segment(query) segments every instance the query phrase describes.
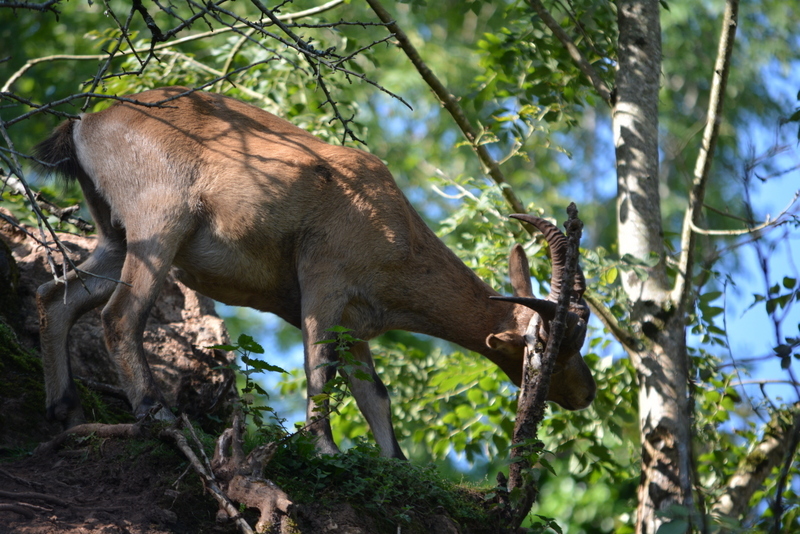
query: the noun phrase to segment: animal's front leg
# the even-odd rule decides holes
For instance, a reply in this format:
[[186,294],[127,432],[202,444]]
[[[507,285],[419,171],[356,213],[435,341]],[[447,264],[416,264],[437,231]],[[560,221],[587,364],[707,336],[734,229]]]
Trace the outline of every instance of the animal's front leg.
[[363,371],[372,377],[368,380],[352,376],[348,377],[354,397],[360,410],[367,420],[376,441],[380,447],[382,456],[402,459],[406,459],[396,439],[392,423],[391,412],[391,405],[388,391],[375,370],[368,343],[362,341],[354,344],[350,350],[357,360],[363,364]]
[[312,318],[306,318],[303,327],[303,332],[305,352],[305,361],[304,366],[307,379],[307,402],[306,423],[309,431],[316,439],[316,449],[321,454],[336,454],[340,452],[333,439],[329,418],[330,408],[329,401],[315,402],[314,397],[322,394],[326,383],[335,377],[337,367],[333,365],[325,365],[338,361],[334,343],[317,344],[322,340],[327,339],[331,334],[320,327],[318,322]]

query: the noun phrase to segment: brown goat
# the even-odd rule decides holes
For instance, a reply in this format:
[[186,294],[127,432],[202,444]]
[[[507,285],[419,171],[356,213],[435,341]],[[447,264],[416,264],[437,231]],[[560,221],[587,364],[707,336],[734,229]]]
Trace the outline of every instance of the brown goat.
[[[136,415],[142,417],[163,398],[152,378],[141,344],[147,315],[171,265],[185,285],[223,303],[272,312],[303,331],[307,382],[307,418],[321,454],[338,452],[328,423],[312,399],[335,374],[333,345],[316,343],[331,336],[326,329],[339,325],[352,329],[355,336],[366,341],[393,328],[436,336],[487,356],[519,386],[526,335],[546,330],[561,281],[563,234],[553,225],[537,217],[517,216],[541,229],[551,245],[554,268],[551,295],[546,299],[533,299],[527,258],[519,244],[512,249],[509,262],[516,303],[489,299],[498,294],[466,267],[427,227],[398,188],[386,166],[376,157],[357,149],[330,145],[270,113],[225,96],[172,87],[143,92],[127,98],[149,106],[120,101],[105,110],[63,123],[35,149],[38,157],[68,179],[78,179],[98,229],[98,247],[80,269],[100,276],[85,277],[86,292],[73,272],[68,275],[66,297],[61,283],[49,282],[38,290],[48,415],[68,427],[83,421],[83,413],[71,375],[67,347],[68,331],[81,314],[107,301],[102,313],[106,343]],[[571,410],[587,407],[595,396],[595,383],[579,352],[585,336],[588,309],[581,299],[586,284],[581,273],[573,282],[578,291],[551,384],[549,399]],[[404,458],[392,428],[389,396],[374,368],[368,344],[360,341],[350,350],[372,375],[372,381],[350,377],[353,394],[385,456]],[[160,417],[173,417],[167,408]]]

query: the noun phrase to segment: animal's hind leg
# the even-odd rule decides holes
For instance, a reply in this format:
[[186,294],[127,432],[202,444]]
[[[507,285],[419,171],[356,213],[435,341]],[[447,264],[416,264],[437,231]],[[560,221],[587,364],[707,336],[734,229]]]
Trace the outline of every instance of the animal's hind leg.
[[363,380],[353,376],[349,377],[350,385],[359,408],[369,424],[375,439],[381,449],[382,456],[406,459],[399,445],[395,436],[391,418],[391,405],[388,391],[375,370],[368,343],[364,342],[358,342],[351,347],[351,352],[357,360],[364,365],[366,373],[371,376],[371,380]]
[[51,281],[39,287],[37,291],[37,303],[40,319],[40,329],[41,349],[45,380],[47,415],[49,419],[59,421],[67,428],[83,422],[84,417],[76,387],[72,378],[68,346],[68,334],[71,327],[82,315],[106,301],[117,286],[113,280],[119,279],[125,255],[121,244],[101,240],[92,255],[78,267],[83,271],[97,275],[80,274],[84,281],[79,280],[76,272],[70,272],[66,278],[66,283]]
[[127,251],[120,279],[127,284],[117,286],[102,312],[102,319],[107,347],[116,364],[121,386],[125,389],[135,415],[139,418],[144,417],[156,403],[160,403],[163,408],[155,415],[159,419],[173,419],[172,415],[162,394],[155,384],[143,348],[143,333],[149,312],[167,275],[181,241],[188,232],[190,221],[188,213],[179,206],[162,204],[155,209],[143,210],[126,217],[127,239]]

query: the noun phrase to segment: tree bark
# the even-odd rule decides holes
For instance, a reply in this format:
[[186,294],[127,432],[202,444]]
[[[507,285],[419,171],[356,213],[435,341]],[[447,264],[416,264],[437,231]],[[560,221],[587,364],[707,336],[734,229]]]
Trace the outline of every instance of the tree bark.
[[[775,413],[767,427],[763,438],[741,462],[735,473],[728,482],[726,490],[712,508],[712,513],[736,519],[745,516],[754,493],[763,486],[764,482],[774,468],[778,466],[786,455],[790,444],[790,434],[794,431],[791,412],[780,411]],[[793,410],[800,410],[800,403],[795,403]]]
[[666,273],[659,191],[658,159],[658,98],[661,62],[661,33],[658,0],[619,0],[618,5],[619,47],[613,122],[618,174],[617,214],[619,253],[644,261],[653,254],[660,260],[654,266],[643,267],[646,277],[629,270],[622,278],[622,283],[631,304],[631,319],[641,342],[638,348],[629,350],[639,383],[639,411],[642,451],[641,477],[638,492],[637,533],[654,534],[667,519],[656,514],[675,505],[693,508],[691,487],[691,429],[687,391],[687,359],[683,311],[673,305]]

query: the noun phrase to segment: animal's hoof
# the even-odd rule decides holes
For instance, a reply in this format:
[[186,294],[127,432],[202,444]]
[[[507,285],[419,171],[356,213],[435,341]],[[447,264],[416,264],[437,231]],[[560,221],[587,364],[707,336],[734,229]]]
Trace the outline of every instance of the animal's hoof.
[[64,430],[65,430],[86,422],[85,417],[80,402],[74,397],[66,393],[61,399],[48,405],[46,414],[47,420],[61,423]]

